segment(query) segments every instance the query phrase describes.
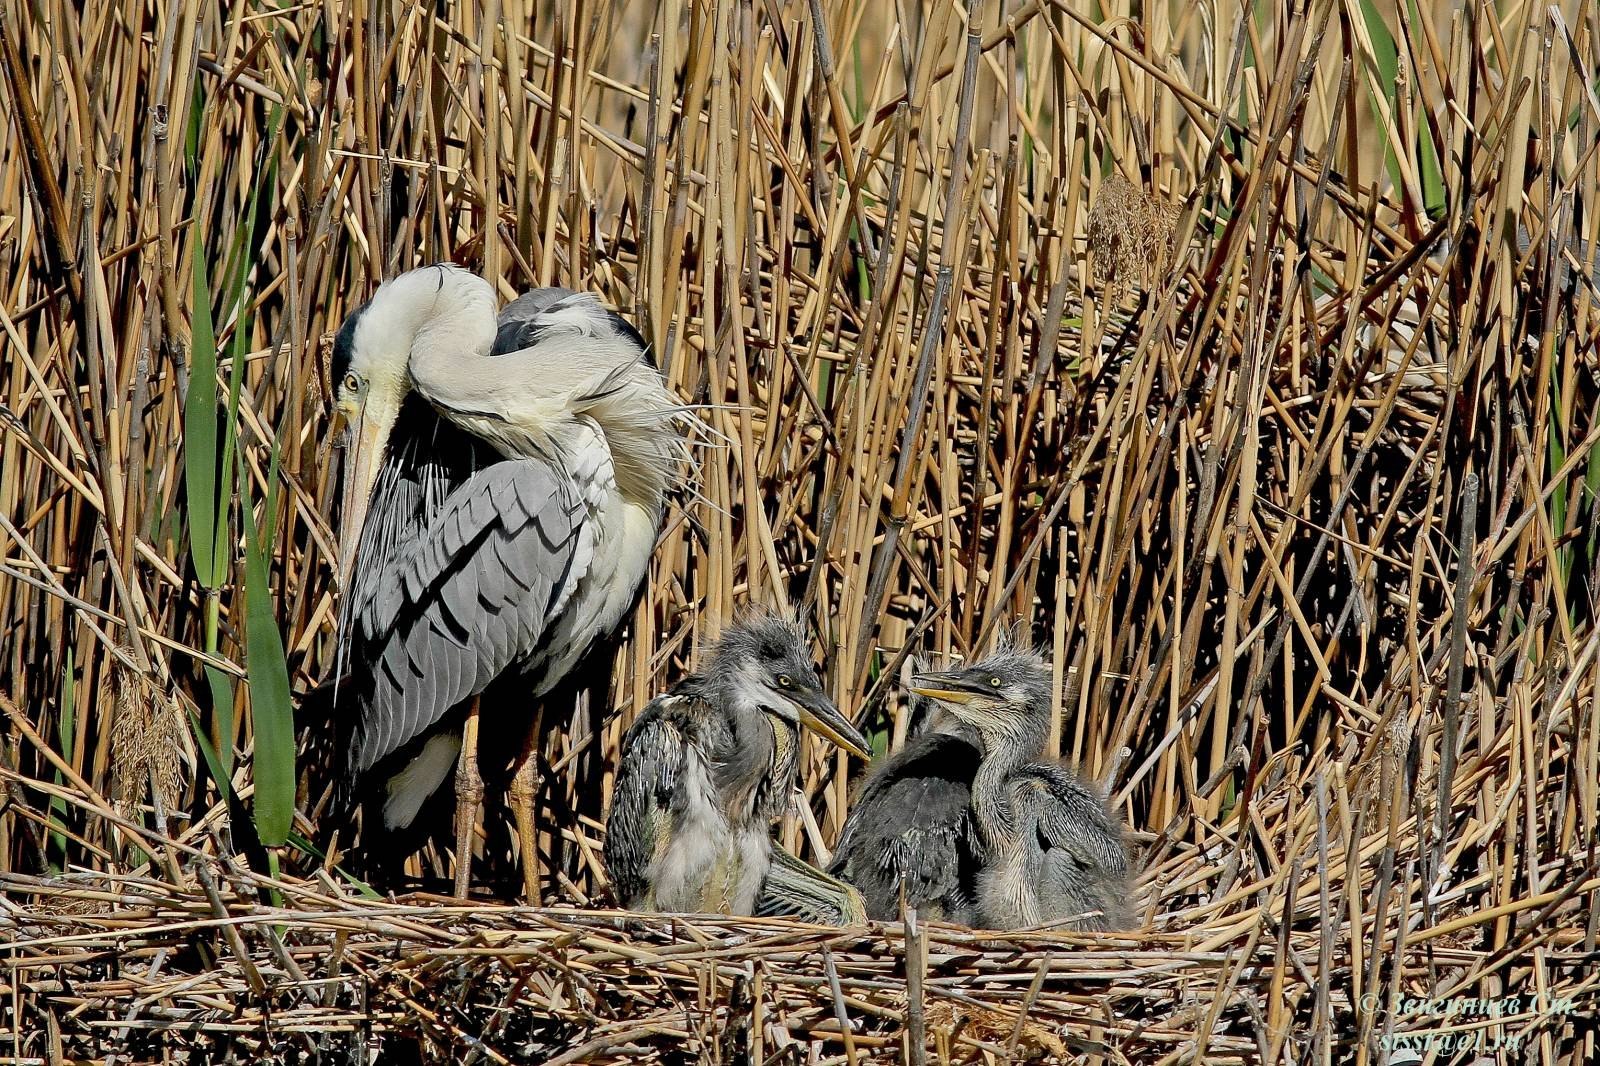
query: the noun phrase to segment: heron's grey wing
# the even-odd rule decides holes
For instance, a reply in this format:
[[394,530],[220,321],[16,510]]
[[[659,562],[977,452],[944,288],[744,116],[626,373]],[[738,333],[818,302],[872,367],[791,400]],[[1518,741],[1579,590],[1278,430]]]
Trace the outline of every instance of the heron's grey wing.
[[474,473],[450,494],[421,537],[375,578],[380,588],[360,620],[362,630],[354,653],[367,657],[372,687],[363,705],[350,752],[352,768],[361,773],[437,723],[450,709],[483,690],[499,674],[537,649],[547,626],[567,597],[580,516],[560,476],[541,459],[510,459]]
[[977,844],[970,816],[970,790],[980,757],[976,748],[962,737],[933,732],[917,738],[873,770],[863,786],[846,822],[828,872],[859,888],[871,917],[881,920],[898,919],[902,882],[907,902],[920,908],[924,916],[967,922],[977,868]]
[[563,318],[560,312],[581,303],[590,322],[603,320],[617,334],[631,340],[645,355],[645,359],[653,364],[646,342],[631,323],[615,312],[601,306],[592,295],[558,287],[548,287],[532,290],[523,294],[502,309],[498,317],[497,334],[491,350],[491,355],[500,355],[533,347],[552,332],[572,328],[572,320]]
[[1124,928],[1129,922],[1130,897],[1129,858],[1121,821],[1097,793],[1060,766],[1042,764],[1033,768],[1017,783],[1016,802],[1033,808],[1035,837],[1043,856],[1038,894],[1046,920],[1080,914],[1100,913],[1079,923],[1085,929]]
[[637,909],[649,898],[650,870],[659,847],[665,843],[677,798],[676,793],[688,739],[682,717],[684,697],[669,695],[658,698],[648,705],[624,736],[603,846],[603,857],[616,899],[624,908]]
[[855,887],[831,876],[799,859],[780,846],[774,844],[769,867],[756,905],[756,915],[763,917],[789,917],[821,925],[843,926],[864,924],[867,917],[864,899]]
[[[481,440],[443,418],[421,396],[407,396],[391,432],[389,445],[371,494],[358,551],[359,560],[389,560],[401,558],[427,530],[452,492],[476,472],[500,460],[500,456]],[[341,606],[341,654],[347,654],[357,633],[378,631],[372,608],[391,573],[387,566],[357,565]]]
[[501,355],[531,347],[539,338],[541,330],[536,324],[540,316],[552,305],[573,294],[572,290],[559,287],[545,287],[525,292],[502,308],[498,316],[496,337],[491,349],[491,355]]

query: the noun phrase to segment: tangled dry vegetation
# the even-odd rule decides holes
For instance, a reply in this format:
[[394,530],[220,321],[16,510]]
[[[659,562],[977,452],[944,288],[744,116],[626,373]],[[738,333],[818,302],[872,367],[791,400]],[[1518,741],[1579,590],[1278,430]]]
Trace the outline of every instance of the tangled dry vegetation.
[[[1111,1062],[1384,1061],[1394,1035],[1453,1037],[1433,1061],[1595,1062],[1600,922],[1596,358],[1600,23],[1594,5],[1156,4],[1018,0],[892,6],[873,0],[421,4],[0,0],[0,691],[7,693],[0,757],[0,1061],[342,1060],[939,1062],[1034,1057]],[[325,676],[334,621],[324,353],[330,330],[385,274],[441,258],[478,268],[509,294],[542,283],[597,291],[633,318],[705,425],[694,488],[676,503],[607,691],[551,731],[544,748],[546,909],[367,898],[319,857],[316,738],[305,738],[295,822],[290,698]],[[1109,783],[1142,848],[1140,930],[1102,937],[622,916],[606,910],[597,820],[622,729],[745,599],[795,607],[816,626],[830,690],[885,745],[903,733],[891,685],[906,650],[964,653],[1019,616],[1054,656],[1060,754]],[[819,858],[839,831],[853,767],[817,751],[784,843]],[[1429,1001],[1511,997],[1516,1010],[1437,1016]],[[431,849],[412,864],[420,885],[448,870]],[[484,842],[491,874],[505,834],[491,817]]]

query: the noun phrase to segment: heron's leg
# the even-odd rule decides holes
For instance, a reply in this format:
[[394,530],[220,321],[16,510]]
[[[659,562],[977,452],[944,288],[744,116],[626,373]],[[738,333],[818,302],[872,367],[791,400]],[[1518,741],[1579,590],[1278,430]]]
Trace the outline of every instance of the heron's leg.
[[541,893],[541,871],[534,811],[534,807],[539,785],[538,755],[542,730],[543,707],[541,702],[523,746],[510,787],[510,797],[519,843],[519,858],[523,876],[526,901],[533,906],[542,906]]
[[470,884],[471,864],[477,816],[484,793],[483,781],[479,772],[477,752],[478,746],[479,698],[474,696],[469,704],[463,729],[462,746],[457,769],[456,788],[456,846],[455,897],[465,900]]

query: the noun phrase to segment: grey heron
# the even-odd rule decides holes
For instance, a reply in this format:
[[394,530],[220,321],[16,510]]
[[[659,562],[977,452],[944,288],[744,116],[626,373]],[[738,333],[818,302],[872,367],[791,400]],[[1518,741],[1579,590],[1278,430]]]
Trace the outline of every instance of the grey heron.
[[798,777],[801,725],[860,757],[867,756],[867,742],[824,693],[809,658],[805,636],[796,624],[771,615],[756,615],[731,626],[715,645],[701,671],[684,679],[648,705],[624,737],[604,844],[603,857],[619,903],[631,910],[752,914],[773,858],[772,826],[788,806]]
[[980,758],[970,786],[970,819],[983,855],[975,877],[975,912],[980,923],[991,928],[1017,928],[1064,921],[1085,931],[1121,928],[1131,925],[1129,859],[1121,821],[1102,796],[1059,764],[1039,758],[1049,725],[1050,691],[1045,663],[1035,654],[1011,650],[960,669],[914,675],[912,691],[941,704],[977,735]]
[[[902,898],[924,918],[966,925],[977,925],[976,890],[985,848],[973,822],[970,792],[982,758],[977,734],[939,702],[917,694],[912,680],[923,664],[910,658],[900,681],[908,694],[909,737],[898,752],[877,762],[857,791],[833,855],[829,873],[860,889],[870,918],[888,921],[899,917]],[[1043,695],[1030,691],[1029,697],[1048,699],[1048,676],[1042,665],[1007,652],[974,665],[973,669],[1003,668],[1029,690],[1043,683]],[[1027,757],[1041,756],[1045,736],[1042,729],[1025,744]]]
[[[683,446],[674,418],[682,409],[665,387],[637,331],[589,295],[548,288],[524,295],[499,314],[493,286],[467,270],[442,264],[410,271],[386,282],[345,321],[336,338],[331,366],[337,413],[349,424],[337,566],[342,592],[338,700],[353,692],[354,709],[337,712],[347,724],[344,789],[374,796],[388,830],[410,825],[422,805],[456,769],[456,894],[467,894],[474,827],[483,787],[477,764],[478,698],[498,677],[514,677],[521,706],[534,705],[619,626],[642,583]],[[533,806],[536,783],[532,727],[510,788],[527,890],[537,900]]]

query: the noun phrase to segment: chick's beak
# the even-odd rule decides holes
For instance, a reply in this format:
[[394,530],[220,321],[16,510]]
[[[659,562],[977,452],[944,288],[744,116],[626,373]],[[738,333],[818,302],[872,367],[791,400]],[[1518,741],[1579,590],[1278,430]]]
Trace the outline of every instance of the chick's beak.
[[923,672],[913,674],[909,688],[914,694],[937,700],[944,703],[963,707],[970,703],[980,694],[980,690],[959,671]]
[[800,713],[801,724],[848,752],[864,759],[871,758],[871,753],[867,740],[859,731],[820,690],[796,693],[794,702]]

